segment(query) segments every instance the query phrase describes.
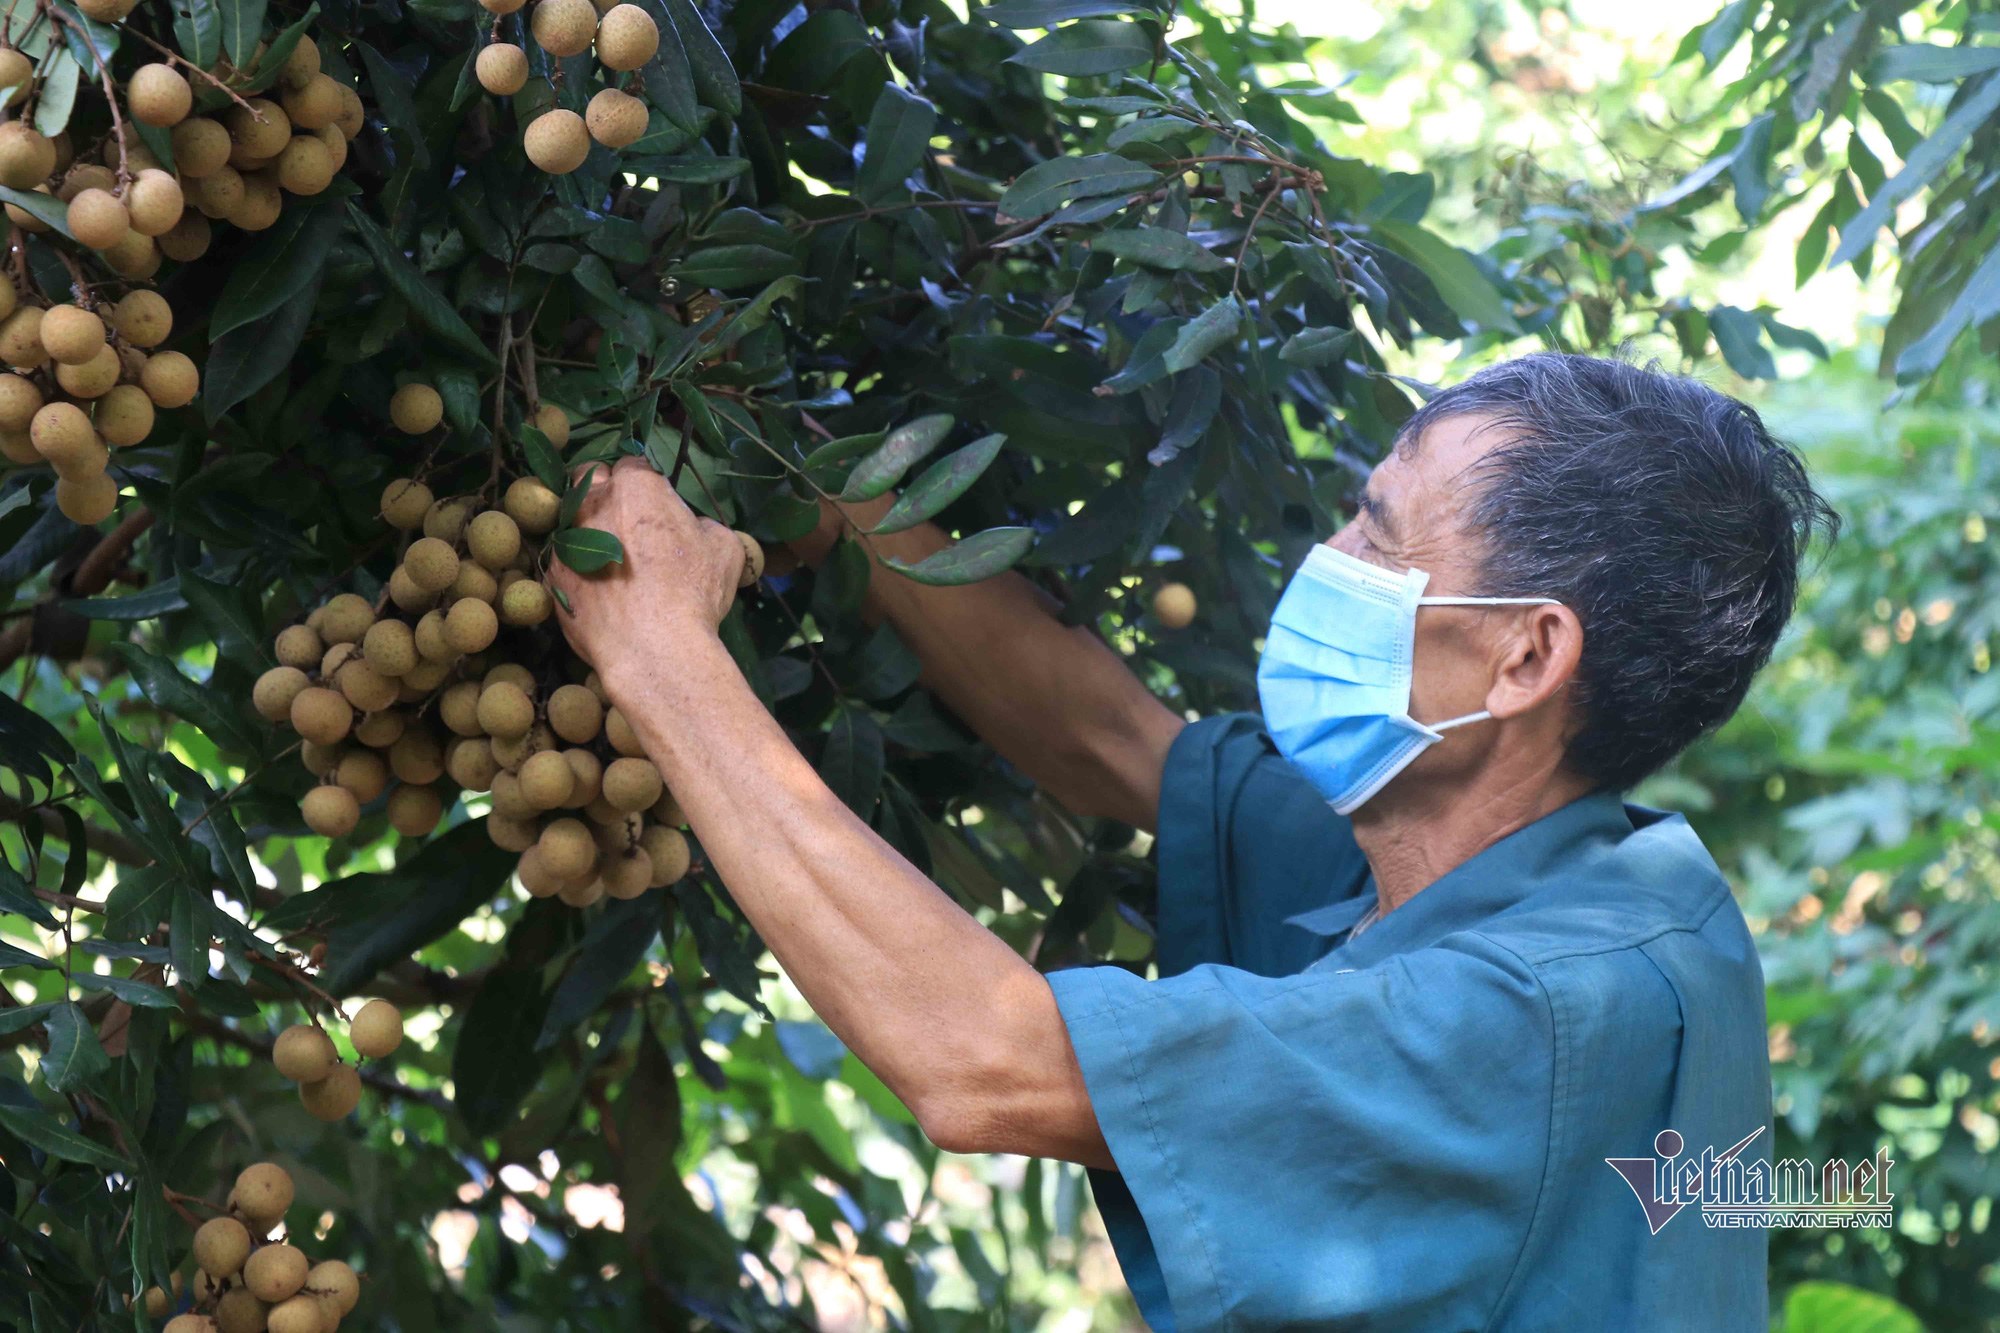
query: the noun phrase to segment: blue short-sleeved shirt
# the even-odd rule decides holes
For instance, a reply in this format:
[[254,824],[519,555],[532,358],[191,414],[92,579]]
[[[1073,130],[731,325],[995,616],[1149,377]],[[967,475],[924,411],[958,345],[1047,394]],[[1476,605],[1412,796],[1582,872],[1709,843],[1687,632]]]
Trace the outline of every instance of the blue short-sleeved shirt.
[[1349,825],[1275,749],[1256,718],[1232,715],[1191,725],[1175,743],[1166,766],[1160,818],[1160,981],[1112,967],[1077,968],[1049,976],[1118,1171],[1090,1173],[1101,1211],[1142,1314],[1158,1333],[1309,1328],[1432,1331],[1762,1333],[1767,1327],[1764,1231],[1710,1228],[1700,1208],[1683,1209],[1655,1232],[1628,1182],[1606,1158],[1648,1159],[1662,1129],[1719,1154],[1762,1127],[1744,1156],[1768,1159],[1771,1106],[1761,972],[1749,933],[1720,873],[1683,819],[1592,794],[1505,838],[1352,936],[1375,891]]

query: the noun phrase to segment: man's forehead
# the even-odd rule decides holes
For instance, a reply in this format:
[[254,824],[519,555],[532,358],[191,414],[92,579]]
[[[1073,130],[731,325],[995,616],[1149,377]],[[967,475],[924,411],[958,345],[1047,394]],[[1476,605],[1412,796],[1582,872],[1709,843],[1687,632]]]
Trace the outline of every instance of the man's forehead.
[[1470,473],[1506,438],[1487,416],[1467,413],[1431,422],[1419,436],[1401,440],[1372,472],[1368,489],[1377,501],[1392,506],[1399,503],[1454,508]]

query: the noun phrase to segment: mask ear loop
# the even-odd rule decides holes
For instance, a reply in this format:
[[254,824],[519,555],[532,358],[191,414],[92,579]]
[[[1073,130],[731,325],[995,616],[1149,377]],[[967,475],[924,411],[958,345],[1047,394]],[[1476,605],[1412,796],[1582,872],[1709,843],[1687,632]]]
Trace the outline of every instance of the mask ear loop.
[[[1560,600],[1546,597],[1522,598],[1445,597],[1420,597],[1419,605],[1481,606],[1498,605],[1561,605]],[[1480,710],[1459,717],[1425,725],[1435,732],[1442,732],[1467,724],[1492,718],[1490,711]]]

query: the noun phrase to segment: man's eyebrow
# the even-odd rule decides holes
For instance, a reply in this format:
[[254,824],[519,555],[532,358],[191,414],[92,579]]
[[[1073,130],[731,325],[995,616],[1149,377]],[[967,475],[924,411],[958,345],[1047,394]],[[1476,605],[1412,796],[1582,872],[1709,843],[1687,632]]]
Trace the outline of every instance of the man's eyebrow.
[[1393,540],[1397,535],[1397,530],[1391,514],[1386,505],[1369,491],[1364,490],[1358,501],[1359,512],[1366,515],[1385,536]]

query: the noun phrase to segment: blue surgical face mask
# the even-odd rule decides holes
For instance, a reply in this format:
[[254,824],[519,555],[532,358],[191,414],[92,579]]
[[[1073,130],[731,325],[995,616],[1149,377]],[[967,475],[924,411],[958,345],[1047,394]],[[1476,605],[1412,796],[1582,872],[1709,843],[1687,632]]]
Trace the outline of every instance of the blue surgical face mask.
[[1351,814],[1449,729],[1491,717],[1485,710],[1428,725],[1409,716],[1416,614],[1420,605],[1493,606],[1555,604],[1551,598],[1424,597],[1428,574],[1413,568],[1397,573],[1321,545],[1314,548],[1290,582],[1274,614],[1259,667],[1258,686],[1267,726],[1281,752],[1304,772],[1340,814]]

